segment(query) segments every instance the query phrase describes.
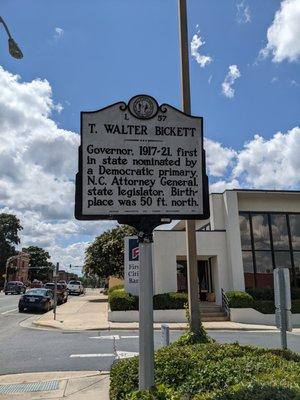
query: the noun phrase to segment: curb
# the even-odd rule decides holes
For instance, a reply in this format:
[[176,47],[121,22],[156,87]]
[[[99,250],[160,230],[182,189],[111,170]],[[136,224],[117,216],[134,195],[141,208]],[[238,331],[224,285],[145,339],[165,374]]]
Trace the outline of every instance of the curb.
[[[136,331],[140,328],[137,326],[133,326],[135,327],[121,325],[111,326],[110,325],[98,327],[83,329],[67,329],[63,327],[55,326],[51,324],[37,321],[33,321],[32,324],[38,329],[45,329],[59,331],[64,332],[62,331],[69,332],[78,332],[101,331],[110,331],[114,330],[127,331]],[[254,332],[252,331],[261,332],[276,332],[280,331],[276,328],[258,328],[254,326],[249,327],[206,327],[205,329],[208,331],[233,331],[237,332],[242,331],[247,331]],[[170,326],[170,330],[185,331],[188,327],[178,326],[180,327],[174,326]],[[161,326],[155,326],[153,330],[161,330]]]

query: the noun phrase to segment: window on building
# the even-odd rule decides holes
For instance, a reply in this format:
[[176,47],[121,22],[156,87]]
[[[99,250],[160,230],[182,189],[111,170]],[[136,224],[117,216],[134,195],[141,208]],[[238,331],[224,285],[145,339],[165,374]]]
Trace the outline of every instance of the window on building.
[[253,264],[253,259],[252,252],[250,251],[243,251],[243,264],[244,268],[245,284],[246,289],[249,288],[251,288],[255,286],[255,278]]
[[292,268],[291,259],[291,255],[289,251],[276,251],[274,252],[275,260],[275,267],[283,267]]
[[252,214],[252,226],[253,234],[254,246],[255,250],[270,250],[270,233],[268,219],[268,215],[266,214]]
[[289,250],[289,239],[288,234],[287,219],[285,214],[272,214],[274,215],[270,215],[272,234],[273,242],[273,246],[275,250]]
[[299,287],[300,287],[300,252],[294,252],[293,255],[295,270],[295,274],[296,286]]
[[240,222],[241,240],[242,250],[251,250],[251,242],[250,227],[249,214],[240,214]]
[[291,214],[289,215],[289,219],[290,225],[291,235],[293,250],[299,250],[300,252],[300,214]]
[[255,253],[256,271],[256,283],[258,287],[273,287],[273,272],[272,255],[271,251],[256,251]]
[[246,288],[257,286],[258,287],[273,287],[273,269],[279,266],[284,266],[291,269],[292,285],[300,287],[300,214],[279,213],[240,212],[240,219],[241,242],[242,246],[244,271],[245,277],[245,284]]

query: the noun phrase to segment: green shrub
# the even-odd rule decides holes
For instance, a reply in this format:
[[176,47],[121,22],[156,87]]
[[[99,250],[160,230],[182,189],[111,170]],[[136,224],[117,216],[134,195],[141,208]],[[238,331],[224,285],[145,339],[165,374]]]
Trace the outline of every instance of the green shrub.
[[[253,308],[260,312],[264,314],[274,314],[275,312],[275,306],[274,301],[265,300],[261,300],[259,301],[254,301],[253,306]],[[292,313],[296,314],[300,313],[300,300],[292,300],[292,310],[291,308]]]
[[251,295],[254,300],[270,300],[274,301],[274,292],[273,288],[250,288],[252,289],[247,289],[247,293]]
[[254,301],[253,308],[260,312],[264,314],[274,314],[275,312],[275,305],[274,301],[266,300],[257,300],[259,301]]
[[188,297],[187,293],[171,292],[172,293],[167,293],[155,295],[153,298],[153,306],[154,310],[159,310],[178,309],[184,309],[185,305],[188,301]]
[[108,300],[110,307],[111,311],[118,311],[137,310],[138,308],[138,299],[137,297],[125,292],[124,289],[116,289],[111,292],[110,292],[108,296]]
[[[138,358],[121,360],[113,364],[110,375],[111,383],[110,392],[111,400],[139,399],[146,400],[158,399],[173,400],[181,399],[216,400],[299,400],[300,386],[300,355],[281,350],[270,350],[235,344],[225,345],[210,343],[181,346],[172,345],[159,350],[155,353],[155,375],[156,391],[142,393],[138,392]],[[136,397],[125,397],[129,394]]]
[[[108,299],[111,311],[115,311],[138,310],[138,297],[132,295],[125,292],[124,288],[113,287],[109,290],[108,295]],[[187,294],[174,292],[175,293],[170,293],[160,294],[153,296],[153,306],[154,310],[182,309],[183,309],[188,300]]]
[[109,289],[108,290],[108,294],[109,294],[116,290],[123,289],[124,289],[124,285],[122,284],[118,284],[120,285],[116,285],[112,287]]
[[239,291],[231,291],[226,293],[227,296],[229,301],[229,307],[232,308],[252,308],[253,306],[253,297],[249,294],[245,292]]

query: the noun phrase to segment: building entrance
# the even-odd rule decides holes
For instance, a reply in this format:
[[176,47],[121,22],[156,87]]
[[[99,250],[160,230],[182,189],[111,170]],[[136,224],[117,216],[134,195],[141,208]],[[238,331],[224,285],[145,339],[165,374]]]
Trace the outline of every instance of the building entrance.
[[[211,268],[211,264],[210,260],[198,260],[197,265],[198,263],[198,271],[199,293],[199,299],[202,301],[208,301],[208,294],[213,292],[212,272]],[[177,261],[177,290],[180,292],[187,292],[188,289],[187,284],[187,261]]]

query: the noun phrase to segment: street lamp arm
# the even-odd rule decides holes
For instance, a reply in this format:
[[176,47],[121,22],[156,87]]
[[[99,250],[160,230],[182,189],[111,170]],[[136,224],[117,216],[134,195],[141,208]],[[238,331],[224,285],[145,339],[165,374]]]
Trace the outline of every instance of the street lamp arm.
[[0,17],[0,23],[2,23],[6,31],[9,38],[12,39],[12,37],[9,30],[7,25],[1,16]]
[[21,50],[18,45],[12,37],[9,30],[7,25],[2,17],[0,17],[0,23],[2,23],[5,29],[8,36],[8,40],[9,52],[11,56],[17,59],[19,59],[23,58],[23,54]]

